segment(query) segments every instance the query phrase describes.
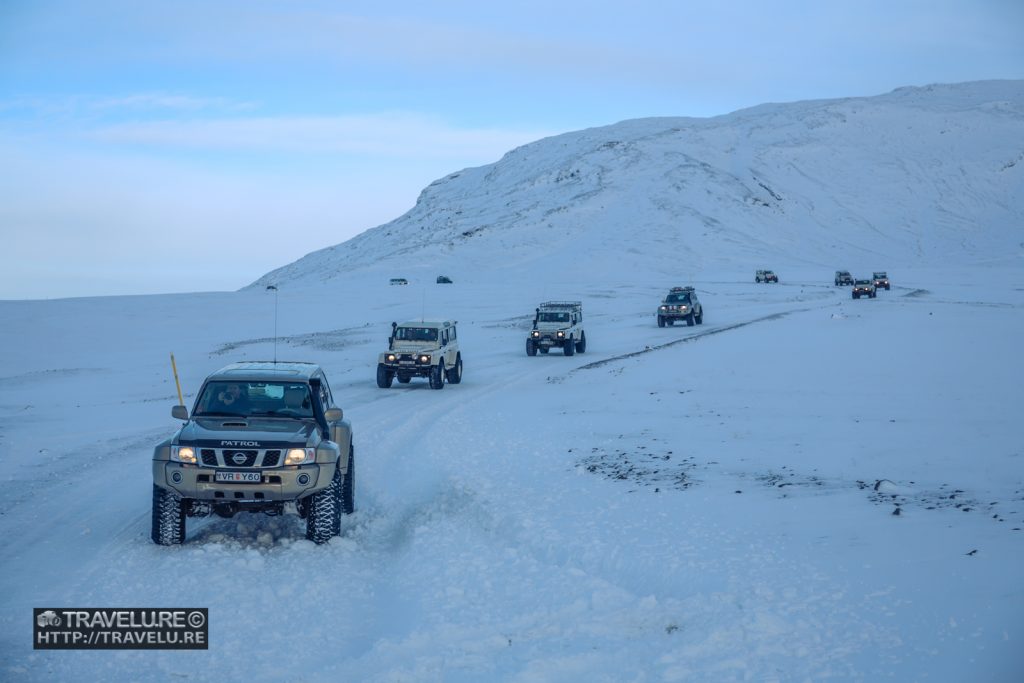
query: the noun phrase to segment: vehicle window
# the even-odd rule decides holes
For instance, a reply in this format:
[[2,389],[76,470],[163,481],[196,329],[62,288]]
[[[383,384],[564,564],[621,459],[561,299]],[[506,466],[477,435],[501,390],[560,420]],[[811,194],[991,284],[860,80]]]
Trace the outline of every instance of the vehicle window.
[[454,327],[450,328],[450,339],[453,341],[457,339],[457,334],[456,329],[457,328]]
[[549,312],[540,312],[538,319],[541,322],[569,322],[570,318],[568,312]]
[[667,303],[690,303],[690,298],[689,294],[670,294],[667,298]]
[[438,331],[436,328],[404,327],[399,327],[396,331],[396,339],[407,341],[438,341]]
[[312,417],[311,397],[308,384],[299,382],[278,382],[274,383],[250,382],[214,381],[206,384],[197,402],[196,416],[231,416],[244,417],[257,416]]

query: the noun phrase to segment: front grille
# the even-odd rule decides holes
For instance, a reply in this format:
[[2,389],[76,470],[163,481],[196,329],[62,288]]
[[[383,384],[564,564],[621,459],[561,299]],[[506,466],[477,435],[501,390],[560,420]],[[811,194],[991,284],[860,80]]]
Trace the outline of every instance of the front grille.
[[[269,449],[201,448],[200,453],[201,462],[204,467],[219,468],[248,468],[257,467],[268,468],[281,466],[285,450],[280,448]],[[237,463],[234,459],[235,454],[241,454],[245,458],[240,458]]]
[[[224,464],[229,467],[252,467],[255,461],[258,453],[258,450],[234,450],[224,449],[222,453]],[[239,457],[235,456],[242,456],[245,458]]]

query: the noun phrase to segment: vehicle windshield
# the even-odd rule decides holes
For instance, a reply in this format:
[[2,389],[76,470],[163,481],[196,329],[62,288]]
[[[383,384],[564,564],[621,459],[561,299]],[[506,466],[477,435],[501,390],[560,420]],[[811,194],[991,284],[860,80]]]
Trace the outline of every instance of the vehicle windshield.
[[407,341],[436,342],[438,338],[438,330],[435,328],[421,327],[400,327],[396,329],[395,340]]
[[543,322],[568,323],[570,319],[569,312],[560,312],[544,311],[539,313],[537,321]]
[[869,280],[855,280],[855,284],[858,285],[869,285],[873,283]]
[[875,272],[874,275],[875,278],[884,278],[886,277],[886,273],[884,272]]
[[666,303],[690,303],[690,294],[669,294],[666,298]]
[[207,383],[196,405],[195,416],[230,416],[245,417],[256,416],[313,418],[311,398],[308,384],[299,382],[256,382],[212,381]]

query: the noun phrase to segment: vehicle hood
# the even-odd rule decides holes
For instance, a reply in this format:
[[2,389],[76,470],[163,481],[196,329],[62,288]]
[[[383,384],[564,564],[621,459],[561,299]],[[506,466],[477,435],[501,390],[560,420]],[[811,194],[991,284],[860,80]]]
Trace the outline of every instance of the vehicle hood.
[[435,351],[439,349],[438,345],[434,342],[397,341],[396,340],[390,353],[419,353]]
[[177,443],[218,448],[231,446],[258,448],[289,447],[305,447],[317,429],[314,420],[297,420],[249,418],[216,417],[218,418],[199,418],[191,420],[180,430]]
[[570,323],[546,322],[538,322],[535,329],[542,331],[550,331],[567,330],[573,325]]

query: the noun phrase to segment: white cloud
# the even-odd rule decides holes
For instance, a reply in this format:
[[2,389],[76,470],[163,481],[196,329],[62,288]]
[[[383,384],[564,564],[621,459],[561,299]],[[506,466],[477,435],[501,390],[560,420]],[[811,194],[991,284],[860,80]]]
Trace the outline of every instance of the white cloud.
[[511,130],[496,128],[458,128],[428,117],[405,113],[386,113],[377,115],[337,116],[264,117],[193,120],[170,120],[114,124],[92,130],[87,135],[90,139],[108,144],[182,148],[204,150],[351,154],[395,158],[470,160],[470,165],[494,161],[510,149],[549,135],[552,131]]

